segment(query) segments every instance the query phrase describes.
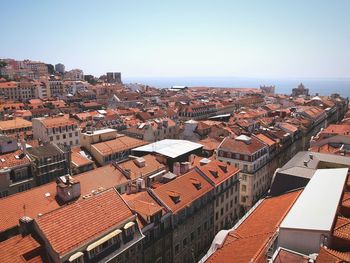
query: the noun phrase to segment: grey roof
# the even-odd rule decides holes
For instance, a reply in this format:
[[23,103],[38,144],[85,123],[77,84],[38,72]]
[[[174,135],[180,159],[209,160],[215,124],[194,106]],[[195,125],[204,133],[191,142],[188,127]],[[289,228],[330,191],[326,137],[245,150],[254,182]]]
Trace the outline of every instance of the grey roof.
[[58,147],[52,144],[49,143],[41,146],[40,146],[27,149],[28,154],[39,158],[48,157],[56,155],[63,153],[62,152]]
[[[303,151],[298,153],[280,169],[280,173],[281,172],[290,168],[295,167],[301,167],[309,169],[315,169],[319,168],[320,164],[320,162],[327,163],[333,163],[338,164],[349,165],[350,167],[350,157],[341,156],[337,155],[323,153],[311,152]],[[304,162],[307,162],[307,166],[304,165]],[[312,159],[311,160],[310,155],[312,155]]]
[[305,188],[283,221],[280,226],[281,228],[294,229],[319,230],[320,231],[330,231],[332,227],[343,191],[348,172],[348,168],[340,168],[336,169],[318,169],[315,174]]
[[150,152],[154,152],[171,158],[175,158],[182,155],[201,148],[203,147],[203,145],[189,141],[185,140],[166,139],[164,140],[158,141],[150,144],[135,148],[133,151]]

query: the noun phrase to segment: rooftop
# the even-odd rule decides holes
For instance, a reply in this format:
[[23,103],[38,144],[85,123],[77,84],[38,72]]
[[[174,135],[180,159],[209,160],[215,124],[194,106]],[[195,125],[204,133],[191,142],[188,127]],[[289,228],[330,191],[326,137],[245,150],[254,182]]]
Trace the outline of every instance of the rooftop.
[[237,226],[229,230],[228,234],[225,238],[222,247],[218,248],[213,254],[207,254],[208,259],[204,262],[229,262],[233,263],[240,262],[244,263],[249,262],[267,262],[266,253],[269,243],[273,238],[281,222],[302,191],[299,190],[276,197],[266,198],[253,209],[247,218]]
[[169,207],[174,214],[178,212],[188,206],[198,198],[212,190],[212,186],[195,170],[191,170],[191,171],[165,184],[161,185],[154,190],[155,194]]
[[17,117],[12,120],[0,121],[0,130],[8,130],[26,128],[31,128],[32,126],[32,122],[31,122],[19,117]]
[[124,221],[133,216],[132,212],[115,189],[111,189],[92,196],[92,197],[80,200],[72,204],[60,208],[38,217],[36,221],[40,229],[54,250],[61,256],[71,251],[75,248],[79,246],[94,240],[107,231],[112,230]]
[[93,144],[92,147],[94,148],[104,156],[123,151],[137,147],[147,144],[147,142],[130,137],[126,136],[120,136],[116,138],[115,139],[98,143]]
[[[342,194],[347,177],[348,169],[346,168],[341,168],[337,169],[327,169],[317,170],[293,207],[281,224],[281,228],[294,229],[323,230],[327,232],[331,230]],[[308,210],[308,214],[304,212]]]
[[203,145],[189,141],[185,140],[183,140],[166,139],[164,140],[158,141],[150,144],[133,149],[133,151],[148,152],[154,152],[171,158],[175,158],[182,155],[201,148],[203,147]]

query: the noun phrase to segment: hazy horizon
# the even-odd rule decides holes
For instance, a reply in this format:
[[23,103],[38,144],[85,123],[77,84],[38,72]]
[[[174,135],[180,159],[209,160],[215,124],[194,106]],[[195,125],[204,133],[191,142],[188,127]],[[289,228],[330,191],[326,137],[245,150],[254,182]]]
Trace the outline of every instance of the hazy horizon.
[[178,1],[174,2],[152,1],[137,1],[133,2],[115,1],[71,1],[65,0],[57,2],[40,0],[36,1],[4,0],[2,4],[2,19],[7,22],[1,30],[5,40],[0,42],[0,58],[7,58],[40,60],[50,64],[63,63],[67,69],[80,68],[87,74],[98,76],[110,71],[122,72],[123,77],[196,77],[215,76],[219,77],[232,76],[244,78],[350,78],[350,53],[347,49],[350,45],[350,17],[347,12],[350,8],[350,1],[340,0],[330,2],[313,0],[307,1],[240,1]]

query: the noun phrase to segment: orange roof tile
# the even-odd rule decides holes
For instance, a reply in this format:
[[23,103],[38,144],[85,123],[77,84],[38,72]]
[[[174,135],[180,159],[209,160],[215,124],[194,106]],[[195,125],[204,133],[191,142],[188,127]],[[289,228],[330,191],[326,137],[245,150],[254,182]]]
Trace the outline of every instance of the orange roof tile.
[[[7,167],[9,168],[30,163],[30,161],[27,156],[24,155],[22,150],[17,150],[17,151],[4,154],[0,154],[0,169]],[[16,158],[16,156],[21,156],[22,154],[22,157],[20,158]]]
[[93,144],[92,147],[94,148],[104,156],[134,148],[148,144],[148,142],[147,142],[130,137],[126,136],[121,136],[116,138],[116,139],[98,143]]
[[340,216],[339,215],[336,219],[335,226],[333,232],[333,236],[350,241],[350,219]]
[[[39,214],[43,214],[53,210],[61,206],[60,205],[55,198],[56,192],[56,182],[52,182],[44,185],[0,199],[0,211],[7,211],[0,218],[0,232],[4,231],[10,228],[17,226],[19,218],[25,215],[35,219]],[[123,174],[112,165],[107,165],[72,177],[80,182],[81,188],[81,196],[103,189],[107,189],[120,184],[124,184],[128,181]]]
[[[156,194],[172,211],[175,214],[199,198],[213,189],[213,188],[196,170],[192,170],[185,174],[166,184],[160,186],[153,190]],[[193,178],[200,183],[200,187],[197,188],[193,182]],[[178,202],[173,199],[179,197]]]
[[127,203],[133,211],[135,211],[138,215],[142,217],[142,222],[146,222],[147,218],[148,217],[153,215],[161,211],[164,213],[166,212],[164,208],[158,204],[156,200],[146,191],[141,191],[143,192],[139,192],[131,194],[123,194],[122,197]]
[[339,252],[325,247],[321,247],[320,250],[319,254],[317,258],[317,263],[335,263],[346,262],[350,262],[350,252]]
[[44,257],[40,256],[41,249],[41,245],[30,235],[23,237],[20,234],[11,238],[0,243],[0,256],[1,262],[21,263],[26,262],[44,262]]
[[246,154],[252,154],[265,147],[265,144],[256,138],[252,136],[251,139],[251,143],[248,144],[242,141],[227,137],[224,139],[220,146],[220,149],[227,149],[235,153]]
[[0,130],[8,130],[24,128],[31,128],[32,126],[32,122],[30,122],[22,118],[18,117],[17,117],[12,120],[0,121]]
[[44,127],[49,128],[64,126],[67,126],[76,124],[77,123],[73,121],[64,117],[47,117],[49,118],[45,118],[41,119],[42,124],[43,122]]
[[144,167],[140,167],[134,162],[137,160],[130,160],[118,164],[122,169],[131,171],[130,172],[130,176],[131,180],[133,180],[140,177],[149,175],[150,174],[159,170],[165,169],[165,165],[159,162],[158,161],[154,155],[149,154],[142,157],[145,161],[145,165]]
[[210,162],[202,166],[198,166],[198,169],[202,171],[211,181],[213,181],[216,186],[220,185],[221,183],[234,176],[238,174],[239,170],[239,169],[232,165],[229,165],[223,162],[221,162],[217,160],[213,160]]
[[59,255],[63,255],[69,252],[73,249],[81,245],[93,240],[106,231],[121,224],[124,221],[133,216],[132,212],[115,189],[111,189],[97,194],[89,198],[80,200],[74,203],[40,216],[36,221],[42,232],[52,247]]
[[209,258],[206,262],[229,262],[233,263],[240,262],[244,263],[249,262],[267,262],[266,254],[267,246],[269,242],[275,234],[280,224],[300,194],[301,190],[292,192],[279,196],[264,199],[256,208],[242,223],[237,229],[230,232],[226,238],[222,247],[217,250]]
[[257,134],[256,137],[271,147],[272,146],[276,144],[276,142],[265,135],[260,133],[261,134]]

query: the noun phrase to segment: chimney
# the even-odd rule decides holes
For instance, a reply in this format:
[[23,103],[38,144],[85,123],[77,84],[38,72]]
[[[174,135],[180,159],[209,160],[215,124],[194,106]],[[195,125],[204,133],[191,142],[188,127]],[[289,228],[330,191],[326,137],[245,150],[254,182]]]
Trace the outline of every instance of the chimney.
[[27,216],[24,216],[19,219],[19,231],[22,236],[23,237],[29,235],[33,230],[33,219]]
[[313,159],[313,154],[310,153],[309,156],[312,161]]
[[57,179],[56,192],[57,197],[62,201],[66,203],[67,202],[71,201],[78,198],[81,194],[81,189],[80,182],[75,179],[74,179],[68,175],[64,176],[62,176]]
[[309,166],[308,165],[308,161],[305,161],[303,162],[305,167]]
[[141,157],[134,159],[134,163],[140,168],[145,167],[145,159]]

